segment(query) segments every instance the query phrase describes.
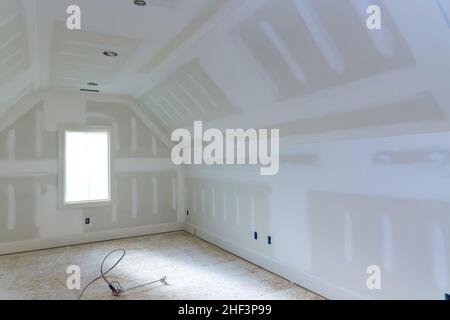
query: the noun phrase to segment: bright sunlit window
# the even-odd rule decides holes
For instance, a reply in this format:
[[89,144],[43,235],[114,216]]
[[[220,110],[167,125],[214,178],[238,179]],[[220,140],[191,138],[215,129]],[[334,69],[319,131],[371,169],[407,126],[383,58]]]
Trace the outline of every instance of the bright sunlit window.
[[59,159],[60,165],[59,176],[59,182],[60,202],[63,207],[88,207],[109,205],[111,202],[111,164],[110,149],[111,141],[111,131],[110,127],[102,126],[67,126],[59,129]]

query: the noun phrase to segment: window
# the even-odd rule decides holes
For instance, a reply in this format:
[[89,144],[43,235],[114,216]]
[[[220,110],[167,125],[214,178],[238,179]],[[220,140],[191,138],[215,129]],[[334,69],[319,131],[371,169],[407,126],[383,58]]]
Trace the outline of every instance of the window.
[[59,160],[58,183],[60,204],[62,208],[73,207],[85,207],[104,206],[111,205],[111,158],[110,154],[111,144],[111,128],[107,126],[60,126],[58,135],[59,149],[58,154]]

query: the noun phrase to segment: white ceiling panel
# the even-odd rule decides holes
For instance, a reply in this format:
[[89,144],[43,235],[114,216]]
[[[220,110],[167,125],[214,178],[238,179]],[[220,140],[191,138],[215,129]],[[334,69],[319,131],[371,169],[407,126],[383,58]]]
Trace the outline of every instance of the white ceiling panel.
[[[139,40],[117,36],[82,30],[68,30],[64,25],[60,24],[54,27],[53,45],[51,59],[51,85],[55,87],[67,87],[77,90],[90,87],[86,84],[92,82],[100,84],[99,89],[115,80],[116,75],[124,66],[134,53],[139,44]],[[102,54],[106,51],[113,51],[117,53],[118,57],[109,57]]]

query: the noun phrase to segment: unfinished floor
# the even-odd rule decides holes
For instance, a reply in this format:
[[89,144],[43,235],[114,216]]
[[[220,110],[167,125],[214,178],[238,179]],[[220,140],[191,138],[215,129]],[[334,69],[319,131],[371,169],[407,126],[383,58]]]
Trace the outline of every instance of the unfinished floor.
[[[69,265],[77,265],[81,268],[83,286],[99,274],[99,266],[104,256],[113,249],[122,248],[128,251],[126,256],[109,277],[112,280],[119,280],[125,288],[160,278],[165,274],[168,278],[168,285],[156,284],[127,293],[119,297],[112,297],[104,282],[100,280],[93,284],[86,292],[82,299],[323,299],[317,295],[213,245],[182,231],[162,234],[102,242],[17,254],[0,256],[0,299],[77,299],[79,292],[68,290],[66,286],[67,277],[66,270]],[[110,265],[119,255],[111,255]]]

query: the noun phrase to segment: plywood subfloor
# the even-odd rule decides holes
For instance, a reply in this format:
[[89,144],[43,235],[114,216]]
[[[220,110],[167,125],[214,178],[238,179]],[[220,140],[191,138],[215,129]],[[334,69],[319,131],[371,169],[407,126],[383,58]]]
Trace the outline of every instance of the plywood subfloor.
[[[119,297],[112,297],[108,288],[102,280],[97,281],[86,292],[82,299],[322,299],[321,297],[202,240],[184,232],[175,232],[162,234],[87,244],[4,256],[0,256],[0,299],[77,299],[79,291],[68,290],[66,286],[67,276],[66,271],[69,265],[78,265],[81,270],[83,286],[99,274],[99,266],[104,256],[113,249],[122,248],[127,250],[126,256],[109,277],[112,280],[119,280],[124,287],[129,287],[160,278],[165,275],[168,277],[168,285],[159,283],[129,292]],[[111,256],[110,265],[118,256]]]

